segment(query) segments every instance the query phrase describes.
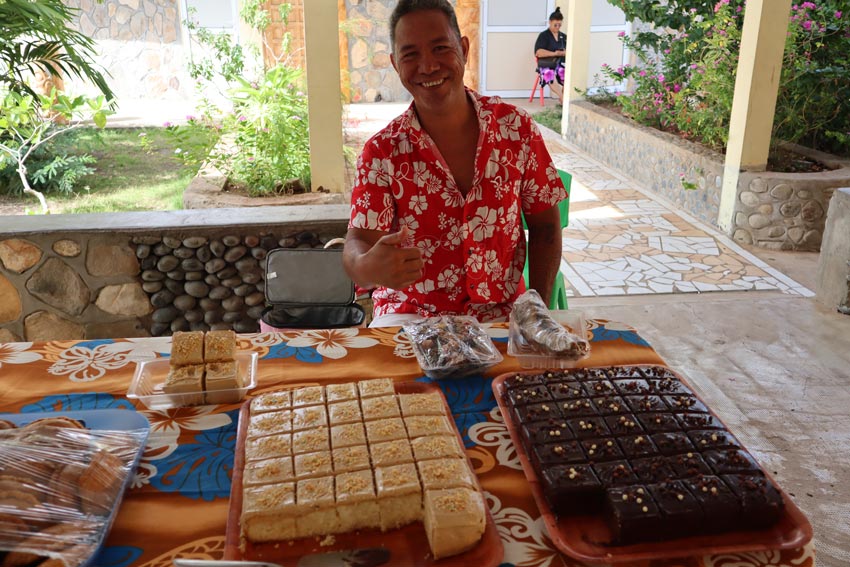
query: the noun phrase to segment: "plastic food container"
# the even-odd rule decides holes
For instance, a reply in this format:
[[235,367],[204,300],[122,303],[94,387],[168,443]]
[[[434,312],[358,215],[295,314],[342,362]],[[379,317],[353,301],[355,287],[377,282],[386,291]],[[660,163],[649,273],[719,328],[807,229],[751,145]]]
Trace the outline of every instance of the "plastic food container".
[[176,394],[163,392],[162,388],[169,371],[171,361],[167,358],[163,358],[137,363],[135,374],[126,396],[131,399],[137,399],[150,409],[162,409],[194,405],[198,405],[199,398],[209,404],[226,403],[237,403],[243,400],[247,392],[256,387],[256,371],[258,354],[254,352],[236,353],[234,358],[237,365],[237,371],[243,378],[244,387],[240,388],[210,391],[214,396],[214,400],[207,400],[207,391],[202,392],[201,397],[196,393],[184,393]]
[[[508,355],[517,358],[521,367],[530,369],[567,368],[574,368],[579,361],[587,358],[590,354],[590,345],[589,341],[587,351],[584,355],[577,358],[549,355],[540,352],[534,348],[527,342],[515,320],[511,317],[509,327]],[[572,333],[583,339],[587,339],[586,321],[583,312],[574,310],[566,310],[562,311],[549,311],[552,318],[566,328]]]
[[460,377],[480,372],[502,361],[503,357],[479,322],[472,316],[441,316],[426,319],[404,325],[404,330],[410,337],[414,352],[421,367],[427,376],[436,379],[452,377]]

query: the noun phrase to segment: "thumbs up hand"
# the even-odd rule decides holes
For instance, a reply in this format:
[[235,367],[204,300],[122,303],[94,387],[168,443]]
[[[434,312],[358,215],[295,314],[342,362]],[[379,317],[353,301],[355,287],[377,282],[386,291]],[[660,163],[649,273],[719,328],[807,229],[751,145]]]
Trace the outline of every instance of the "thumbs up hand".
[[387,234],[379,238],[368,252],[364,254],[361,260],[370,280],[379,285],[394,289],[402,289],[411,285],[422,277],[424,264],[420,248],[405,246],[410,235],[409,229],[404,225],[398,232]]

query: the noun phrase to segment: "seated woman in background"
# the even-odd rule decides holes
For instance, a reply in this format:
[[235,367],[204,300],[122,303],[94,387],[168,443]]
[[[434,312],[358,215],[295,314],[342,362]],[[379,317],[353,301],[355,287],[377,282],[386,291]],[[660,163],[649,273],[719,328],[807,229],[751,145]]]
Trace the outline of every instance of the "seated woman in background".
[[549,16],[549,25],[547,29],[540,33],[535,43],[534,52],[537,58],[541,87],[549,85],[552,92],[558,96],[559,100],[563,103],[563,88],[565,71],[564,62],[567,36],[560,29],[563,23],[563,16],[560,7],[556,7],[554,12]]

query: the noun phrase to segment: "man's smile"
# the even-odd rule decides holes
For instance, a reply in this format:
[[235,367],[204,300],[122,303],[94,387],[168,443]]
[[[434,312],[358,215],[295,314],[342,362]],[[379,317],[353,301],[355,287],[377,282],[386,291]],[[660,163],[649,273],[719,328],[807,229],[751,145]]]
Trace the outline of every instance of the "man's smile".
[[427,82],[423,82],[419,84],[427,88],[435,87],[440,85],[447,79],[443,78],[438,80]]

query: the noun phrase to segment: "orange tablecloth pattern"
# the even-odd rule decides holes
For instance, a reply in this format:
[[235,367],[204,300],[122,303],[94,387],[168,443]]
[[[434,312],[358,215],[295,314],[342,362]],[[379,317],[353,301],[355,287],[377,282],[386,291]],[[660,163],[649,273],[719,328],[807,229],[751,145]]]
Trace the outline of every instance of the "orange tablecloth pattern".
[[[175,556],[214,559],[222,557],[239,404],[150,410],[125,398],[137,363],[170,353],[170,338],[131,339],[0,344],[0,413],[116,408],[139,409],[151,423],[150,441],[106,543],[94,564],[100,567],[166,567]],[[440,382],[463,437],[504,544],[505,564],[540,567],[583,565],[557,552],[547,537],[506,428],[494,400],[490,384],[495,375],[520,369],[516,359],[508,357],[484,375]],[[259,353],[258,386],[249,396],[295,384],[320,384],[389,376],[399,381],[425,379],[407,339],[397,328],[296,331],[239,335],[239,348]],[[630,327],[612,322],[589,320],[593,335],[591,356],[580,365],[664,364],[655,351]],[[814,567],[813,543],[797,550],[695,557],[678,560],[635,563],[633,567]],[[495,324],[487,328],[501,352],[506,352],[507,325]]]

